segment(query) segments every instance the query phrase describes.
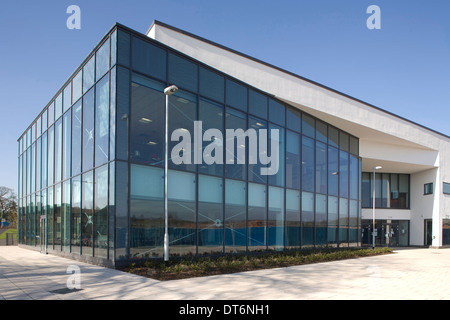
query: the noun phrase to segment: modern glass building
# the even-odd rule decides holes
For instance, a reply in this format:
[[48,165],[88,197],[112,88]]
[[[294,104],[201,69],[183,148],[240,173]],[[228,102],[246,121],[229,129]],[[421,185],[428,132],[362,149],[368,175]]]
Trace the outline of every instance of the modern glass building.
[[[165,144],[168,144],[167,206],[170,256],[240,253],[267,250],[361,246],[368,223],[362,222],[362,207],[370,206],[372,174],[364,166],[360,151],[360,139],[353,128],[301,107],[255,82],[223,69],[220,64],[227,64],[227,56],[215,66],[201,58],[208,48],[200,46],[196,55],[178,48],[176,43],[164,40],[165,31],[176,32],[177,37],[190,37],[235,56],[239,53],[155,21],[147,36],[118,24],[113,27],[19,138],[19,241],[21,246],[112,267],[134,260],[163,257],[165,222]],[[410,174],[389,172],[376,175],[377,207],[410,208]],[[240,130],[247,134],[251,128],[261,139],[278,144],[278,171],[272,175],[261,175],[262,163],[249,161],[238,163],[236,154],[250,160],[251,138],[242,134],[230,142],[224,132]],[[163,89],[174,84],[179,90],[168,98],[168,124],[169,140],[165,138],[166,96]],[[188,133],[190,148],[179,148],[180,138],[172,136],[175,130]],[[216,129],[224,135],[204,135],[210,129]],[[240,54],[252,64],[261,62]],[[182,163],[174,160],[174,155],[187,160]],[[277,132],[280,139],[272,140],[272,132]],[[199,154],[202,159],[200,163],[193,161]],[[259,144],[258,148],[260,158],[264,152]],[[200,120],[202,124],[200,131],[196,125]]]

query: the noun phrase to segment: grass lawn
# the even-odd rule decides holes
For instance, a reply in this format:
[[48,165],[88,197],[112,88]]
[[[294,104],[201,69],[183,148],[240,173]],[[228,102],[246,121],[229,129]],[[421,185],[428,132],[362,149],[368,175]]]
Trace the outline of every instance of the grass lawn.
[[2,232],[0,235],[0,239],[6,239],[6,234],[9,233],[7,234],[12,234],[17,235],[13,237],[16,238],[17,238],[18,231],[16,230],[18,229],[16,229],[10,228],[12,229],[7,229],[7,231],[3,232],[2,231],[4,230],[0,229],[0,232]]
[[150,260],[138,263],[132,263],[121,270],[127,272],[159,280],[171,280],[212,275],[240,272],[263,269],[285,267],[306,264],[356,258],[393,253],[393,248],[384,248],[366,249],[359,248],[349,249],[322,249],[295,251],[277,252],[265,252],[257,254],[247,255],[233,255],[221,256],[216,258],[206,257],[196,257],[176,259],[166,262],[159,260]]

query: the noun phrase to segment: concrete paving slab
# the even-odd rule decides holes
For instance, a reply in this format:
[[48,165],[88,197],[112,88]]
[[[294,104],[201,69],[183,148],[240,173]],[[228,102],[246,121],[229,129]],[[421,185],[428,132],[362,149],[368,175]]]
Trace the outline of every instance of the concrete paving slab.
[[[395,254],[283,268],[272,269],[171,281],[159,281],[52,255],[44,255],[34,251],[16,247],[0,247],[0,299],[11,300],[183,300],[365,300],[406,300],[450,299],[450,249],[406,249],[396,250]],[[69,266],[77,266],[80,270],[80,290],[75,292],[67,289],[68,281],[72,274],[67,272]]]

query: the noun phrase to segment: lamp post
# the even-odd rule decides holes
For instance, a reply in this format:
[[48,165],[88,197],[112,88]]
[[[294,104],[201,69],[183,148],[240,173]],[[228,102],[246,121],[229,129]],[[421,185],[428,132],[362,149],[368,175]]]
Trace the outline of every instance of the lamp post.
[[179,89],[174,85],[164,88],[164,94],[166,95],[165,112],[165,164],[164,187],[164,202],[165,222],[164,245],[164,261],[169,261],[169,246],[168,223],[168,158],[169,154],[168,153],[169,127],[169,96],[175,93]]
[[372,239],[372,243],[373,245],[372,247],[374,250],[375,246],[375,208],[375,171],[383,168],[380,166],[376,166],[374,167],[373,168],[373,220]]

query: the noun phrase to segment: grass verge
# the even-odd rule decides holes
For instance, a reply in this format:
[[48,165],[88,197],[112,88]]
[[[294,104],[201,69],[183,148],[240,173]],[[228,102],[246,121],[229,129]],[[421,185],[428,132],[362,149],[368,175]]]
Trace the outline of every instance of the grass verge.
[[[18,233],[17,229],[13,229],[11,228],[0,234],[0,239],[6,239],[6,234],[9,233],[7,234],[12,234],[17,235]],[[17,238],[17,236],[14,236],[14,238]]]
[[394,249],[388,248],[376,248],[374,249],[322,249],[295,251],[271,252],[267,252],[249,255],[229,255],[213,258],[211,257],[183,258],[166,262],[159,260],[151,260],[139,263],[133,263],[121,269],[123,271],[159,280],[172,280],[213,275],[224,274],[248,271],[272,268],[285,267],[307,264],[365,257],[392,253]]

